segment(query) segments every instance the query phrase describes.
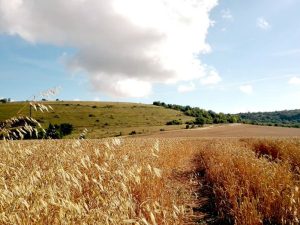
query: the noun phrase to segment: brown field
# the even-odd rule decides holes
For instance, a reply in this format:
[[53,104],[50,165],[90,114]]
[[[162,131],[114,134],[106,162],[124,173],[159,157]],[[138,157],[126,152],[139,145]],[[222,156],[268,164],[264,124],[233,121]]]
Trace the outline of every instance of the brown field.
[[[0,224],[129,224],[139,225],[171,224],[243,224],[247,225],[266,224],[299,224],[300,202],[300,138],[294,138],[169,138],[126,138],[126,139],[25,141],[0,142]],[[213,129],[224,129],[221,127]]]
[[174,137],[300,137],[300,129],[298,128],[271,127],[267,126],[261,126],[241,124],[233,124],[229,125],[215,125],[201,128],[189,129],[185,129],[173,131],[169,131],[161,132],[149,135],[146,137],[165,137],[169,138]]

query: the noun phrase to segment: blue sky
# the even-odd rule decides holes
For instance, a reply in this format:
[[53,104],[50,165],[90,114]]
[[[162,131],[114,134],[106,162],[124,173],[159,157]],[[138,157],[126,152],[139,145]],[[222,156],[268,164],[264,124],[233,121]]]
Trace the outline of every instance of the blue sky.
[[[181,0],[169,1],[164,6],[157,0],[143,8],[142,1],[128,0],[126,6],[119,0],[103,1],[86,0],[94,7],[88,6],[78,0],[74,0],[67,6],[59,0],[42,3],[32,0],[0,0],[0,97],[9,97],[15,100],[23,100],[28,99],[42,91],[54,87],[60,87],[61,91],[55,98],[70,100],[120,101],[150,103],[156,100],[164,101],[170,103],[195,106],[220,112],[265,111],[300,108],[300,31],[297,21],[300,21],[300,0],[275,1],[267,0],[243,1],[226,0],[222,1],[201,0],[194,4]],[[106,13],[109,8],[113,13]]]

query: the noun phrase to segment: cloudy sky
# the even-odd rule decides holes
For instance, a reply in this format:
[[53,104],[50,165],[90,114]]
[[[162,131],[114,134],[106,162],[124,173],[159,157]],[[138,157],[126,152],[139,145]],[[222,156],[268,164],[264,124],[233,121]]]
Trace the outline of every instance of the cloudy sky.
[[23,100],[53,87],[60,87],[61,91],[55,98],[68,100],[123,101],[149,103],[158,100],[170,103],[195,106],[220,112],[264,111],[300,108],[300,29],[297,21],[300,21],[300,0],[255,0],[251,1],[231,0],[84,0],[0,0],[0,98],[9,97],[15,100]]

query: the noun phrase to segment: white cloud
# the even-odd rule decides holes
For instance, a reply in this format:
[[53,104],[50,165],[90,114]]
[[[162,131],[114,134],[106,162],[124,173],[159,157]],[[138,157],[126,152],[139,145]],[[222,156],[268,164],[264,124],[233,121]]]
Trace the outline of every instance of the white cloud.
[[92,77],[92,81],[94,84],[94,89],[97,90],[101,90],[105,92],[109,93],[114,97],[125,96],[127,97],[138,98],[150,95],[152,91],[152,87],[150,82],[138,80],[131,78],[124,78],[120,79],[116,78],[109,78],[108,76],[106,80],[110,80],[112,82],[101,82],[101,81],[103,77],[99,75],[100,76],[94,76]]
[[194,91],[196,88],[195,84],[192,82],[188,83],[190,84],[183,85],[179,85],[177,90],[178,90],[179,93],[184,93]]
[[300,77],[298,76],[293,76],[295,77],[291,77],[288,82],[290,85],[300,85]]
[[234,18],[230,10],[229,9],[225,9],[221,11],[221,15],[223,19],[232,21]]
[[270,23],[265,19],[265,18],[261,17],[257,19],[257,26],[262,29],[265,30],[269,30],[271,27]]
[[213,85],[218,83],[222,80],[217,71],[213,70],[209,70],[207,73],[207,76],[204,77],[200,79],[200,83],[203,85]]
[[240,91],[244,93],[249,95],[253,93],[253,86],[251,85],[243,85],[239,86]]
[[206,42],[207,32],[212,23],[209,17],[210,11],[217,5],[218,0],[131,0],[74,0],[70,1],[56,0],[47,1],[27,0],[0,0],[0,32],[18,36],[33,43],[44,43],[77,49],[75,54],[62,57],[69,69],[76,71],[82,71],[87,75],[94,90],[108,93],[114,96],[133,97],[141,97],[151,94],[152,84],[196,80],[207,75],[204,64],[199,60],[199,54],[204,54],[210,52],[210,47]]

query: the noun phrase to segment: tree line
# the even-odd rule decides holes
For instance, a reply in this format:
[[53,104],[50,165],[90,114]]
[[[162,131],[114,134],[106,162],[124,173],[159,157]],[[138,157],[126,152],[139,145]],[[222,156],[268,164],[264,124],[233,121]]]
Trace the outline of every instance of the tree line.
[[[183,106],[175,104],[167,104],[163,102],[157,101],[153,101],[153,105],[175,110],[183,112],[185,115],[195,117],[195,120],[186,123],[189,124],[195,124],[199,125],[210,124],[234,123],[240,122],[240,120],[239,115],[227,114],[221,113],[217,113],[211,110],[205,110],[198,107],[192,107],[188,105],[187,106]],[[173,121],[173,124],[176,124],[176,121]],[[171,125],[170,121],[168,125]]]
[[270,112],[263,112],[249,113],[251,112],[245,113],[240,113],[239,115],[241,119],[244,123],[248,123],[258,125],[278,126],[289,127],[293,127],[300,128],[300,111],[299,109],[297,110],[289,110]]

